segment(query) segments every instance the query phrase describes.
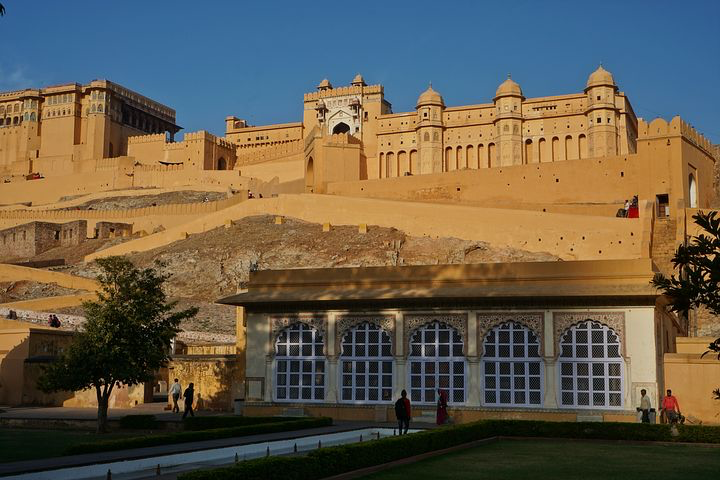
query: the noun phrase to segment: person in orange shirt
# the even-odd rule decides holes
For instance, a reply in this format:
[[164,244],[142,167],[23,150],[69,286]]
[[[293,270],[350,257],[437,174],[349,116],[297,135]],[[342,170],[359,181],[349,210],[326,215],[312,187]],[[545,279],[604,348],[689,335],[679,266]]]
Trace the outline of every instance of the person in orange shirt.
[[679,419],[681,414],[679,404],[676,397],[672,395],[672,391],[668,389],[665,396],[662,401],[662,412],[664,412],[666,419],[672,424],[677,423]]

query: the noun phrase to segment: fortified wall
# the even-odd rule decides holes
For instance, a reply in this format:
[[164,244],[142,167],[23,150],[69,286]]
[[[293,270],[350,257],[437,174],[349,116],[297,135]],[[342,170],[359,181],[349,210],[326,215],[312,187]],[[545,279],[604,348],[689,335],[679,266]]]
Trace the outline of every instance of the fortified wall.
[[87,229],[87,222],[83,220],[76,220],[61,224],[51,223],[38,221],[6,229],[0,231],[0,237],[2,241],[0,248],[0,258],[29,258],[56,247],[63,246],[75,246],[85,241]]
[[205,131],[186,133],[183,140],[179,142],[168,142],[165,135],[154,135],[136,136],[128,138],[128,155],[134,157],[139,164],[152,166],[163,165],[182,165],[188,170],[232,170],[235,166],[237,158],[234,144],[226,139],[220,138]]

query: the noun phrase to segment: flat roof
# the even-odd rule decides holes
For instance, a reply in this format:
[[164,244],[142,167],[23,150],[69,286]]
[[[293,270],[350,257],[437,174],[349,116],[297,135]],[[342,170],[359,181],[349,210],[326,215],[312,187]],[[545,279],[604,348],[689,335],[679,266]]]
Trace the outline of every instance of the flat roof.
[[216,303],[254,308],[291,307],[326,305],[332,306],[374,303],[401,305],[421,302],[460,303],[505,299],[545,302],[549,300],[571,297],[575,299],[622,299],[626,302],[654,303],[659,294],[650,283],[657,270],[650,259],[608,260],[496,263],[419,266],[396,266],[341,268],[270,270],[251,273],[247,291],[219,299]]

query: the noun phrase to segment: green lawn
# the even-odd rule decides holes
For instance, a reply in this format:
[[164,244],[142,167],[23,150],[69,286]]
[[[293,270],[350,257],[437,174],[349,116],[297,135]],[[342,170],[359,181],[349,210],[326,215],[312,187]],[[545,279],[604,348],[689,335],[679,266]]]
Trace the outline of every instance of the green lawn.
[[441,479],[463,480],[470,479],[504,480],[509,479],[530,479],[534,480],[579,479],[585,480],[602,479],[656,480],[716,478],[720,465],[720,448],[686,445],[645,445],[563,440],[502,440],[497,442],[421,461],[411,465],[393,468],[364,478],[368,480]]
[[0,463],[60,456],[68,446],[81,443],[88,443],[97,440],[106,440],[140,435],[143,433],[133,432],[111,433],[100,435],[94,433],[74,430],[47,430],[3,428],[0,432]]

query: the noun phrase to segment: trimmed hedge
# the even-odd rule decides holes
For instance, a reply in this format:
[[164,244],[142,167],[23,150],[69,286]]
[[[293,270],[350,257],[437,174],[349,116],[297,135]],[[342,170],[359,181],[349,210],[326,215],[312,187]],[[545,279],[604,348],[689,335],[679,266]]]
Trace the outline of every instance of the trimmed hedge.
[[154,415],[146,415],[127,415],[119,419],[119,426],[124,429],[146,429],[151,430],[159,428],[160,423]]
[[183,421],[184,430],[196,431],[203,430],[225,428],[282,422],[302,419],[306,417],[255,417],[233,416],[199,416],[197,417],[186,417]]
[[92,443],[72,445],[63,452],[64,455],[69,455],[101,452],[191,442],[253,435],[298,430],[332,425],[332,419],[324,417],[307,418],[244,426],[196,431],[186,431],[180,432],[101,441]]
[[327,477],[351,471],[381,464],[494,436],[529,437],[683,442],[720,443],[720,427],[678,426],[679,436],[672,437],[669,425],[654,425],[627,423],[603,423],[551,422],[512,420],[487,420],[415,433],[411,435],[391,437],[375,441],[325,448],[309,452],[307,456],[285,457],[271,457],[246,461],[233,466],[185,473],[178,476],[180,480],[264,480],[276,478],[280,473],[285,480],[309,480]]

